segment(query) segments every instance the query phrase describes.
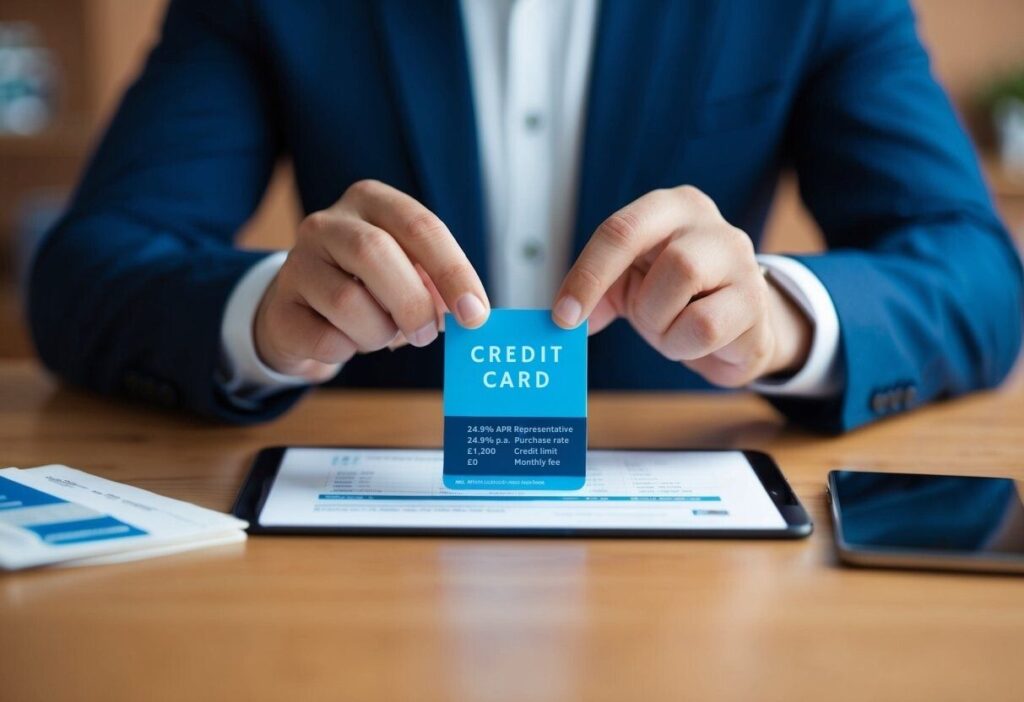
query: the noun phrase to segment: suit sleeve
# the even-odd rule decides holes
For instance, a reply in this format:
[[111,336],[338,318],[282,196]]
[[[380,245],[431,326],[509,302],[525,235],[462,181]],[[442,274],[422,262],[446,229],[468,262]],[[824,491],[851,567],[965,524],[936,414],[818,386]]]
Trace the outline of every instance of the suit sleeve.
[[824,232],[829,252],[799,258],[823,283],[834,301],[841,328],[840,354],[845,376],[844,391],[830,400],[768,399],[798,423],[823,431],[841,432],[935,399],[995,386],[1011,371],[1021,344],[1022,269],[1018,254],[992,206],[971,145],[943,91],[930,72],[928,57],[916,34],[914,18],[905,0],[836,0],[825,6],[815,56],[794,106],[788,143],[804,200]]
[[260,421],[285,410],[301,391],[284,392],[249,412],[233,405],[214,379],[220,359],[220,326],[225,304],[237,280],[264,255],[235,249],[233,236],[259,203],[280,149],[273,102],[263,78],[258,32],[239,1],[173,0],[169,7],[162,33],[141,74],[126,95],[90,163],[69,208],[42,245],[34,260],[29,291],[29,320],[39,354],[46,365],[68,381],[109,394],[121,394],[234,422]]

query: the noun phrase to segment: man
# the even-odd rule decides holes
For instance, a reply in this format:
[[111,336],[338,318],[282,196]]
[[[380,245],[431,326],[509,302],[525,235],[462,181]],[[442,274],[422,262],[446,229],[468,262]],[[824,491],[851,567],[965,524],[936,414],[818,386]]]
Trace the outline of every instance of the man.
[[[308,2],[174,0],[161,39],[117,113],[67,213],[37,254],[31,286],[31,323],[42,359],[67,379],[109,393],[125,393],[236,422],[267,419],[287,409],[310,384],[437,386],[440,380],[439,310],[448,307],[469,328],[484,324],[491,306],[550,306],[556,323],[568,328],[590,320],[592,388],[753,387],[794,420],[825,431],[843,431],[930,400],[995,385],[1009,372],[1021,344],[1021,264],[991,205],[969,144],[930,69],[905,0],[651,0],[483,0]],[[236,250],[231,239],[261,198],[275,159],[290,156],[306,217],[287,256]],[[802,196],[824,231],[830,251],[817,257],[756,257],[754,253],[779,170],[790,163],[800,178]]]

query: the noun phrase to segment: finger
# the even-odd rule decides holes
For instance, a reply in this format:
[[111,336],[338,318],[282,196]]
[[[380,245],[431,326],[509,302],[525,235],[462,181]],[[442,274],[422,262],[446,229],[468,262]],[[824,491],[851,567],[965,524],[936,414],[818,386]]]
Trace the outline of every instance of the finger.
[[642,277],[641,272],[632,267],[623,274],[600,300],[588,318],[588,335],[593,335],[602,330],[618,318],[626,315],[626,307],[631,291],[637,288]]
[[310,307],[335,327],[345,332],[362,352],[374,351],[384,347],[394,339],[399,331],[391,316],[380,305],[362,284],[327,262],[318,259],[303,267],[301,279],[296,283],[296,291]]
[[434,304],[439,324],[439,331],[444,332],[444,323],[445,313],[450,311],[433,282],[419,264],[415,264],[416,269],[424,285],[430,294]]
[[388,313],[408,340],[416,346],[424,346],[436,339],[438,333],[437,314],[430,294],[406,253],[388,233],[367,222],[352,218],[345,218],[333,231],[321,239],[328,260],[346,272],[358,277],[369,292]]
[[686,306],[655,346],[667,357],[673,360],[688,361],[709,355],[728,345],[753,326],[762,315],[756,295],[749,287],[729,285]]
[[664,334],[675,319],[696,294],[717,289],[729,281],[736,262],[731,248],[724,245],[719,232],[713,229],[695,229],[673,240],[661,251],[640,283],[631,301],[629,313],[634,325],[656,335]]
[[[447,307],[433,283],[419,264],[416,264],[416,269],[433,300],[437,314],[438,322],[438,330],[443,333],[445,328],[445,313],[450,311]],[[400,333],[388,346],[388,349],[393,351],[410,344],[404,334]]]
[[646,254],[674,232],[686,228],[707,215],[707,198],[693,189],[658,190],[647,194],[615,213],[599,226],[568,273],[555,299],[553,317],[556,323],[567,328],[575,327],[589,316],[603,295],[636,260]]
[[361,216],[373,224],[391,234],[412,260],[421,265],[436,287],[441,297],[463,326],[474,328],[483,324],[488,317],[490,306],[480,278],[447,226],[431,211],[409,195],[377,181],[363,181],[355,190],[353,202]]
[[770,337],[764,324],[757,324],[732,342],[713,354],[683,363],[712,383],[720,386],[734,388],[746,385],[763,375],[763,370],[769,359],[772,351]]
[[271,321],[279,331],[276,354],[292,360],[283,372],[304,377],[316,382],[328,379],[337,373],[340,364],[350,360],[357,351],[357,346],[348,336],[302,302],[295,300],[283,304],[268,313],[277,317]]
[[613,322],[618,316],[612,304],[607,297],[602,297],[592,313],[588,321],[588,336],[593,335],[601,331]]

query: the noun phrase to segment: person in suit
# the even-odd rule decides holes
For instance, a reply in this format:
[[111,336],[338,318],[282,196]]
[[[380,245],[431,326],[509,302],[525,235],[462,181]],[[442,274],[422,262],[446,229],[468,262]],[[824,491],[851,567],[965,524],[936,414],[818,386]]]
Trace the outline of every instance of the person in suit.
[[[970,143],[931,71],[906,0],[456,0],[242,1],[171,0],[161,38],[120,106],[65,213],[34,257],[29,318],[40,356],[68,381],[236,422],[262,421],[282,413],[311,385],[438,387],[440,379],[439,311],[447,308],[468,328],[484,324],[492,305],[546,307],[563,328],[590,321],[590,387],[676,390],[725,386],[754,388],[796,423],[837,433],[932,400],[996,385],[1009,373],[1021,343],[1022,263],[988,196]],[[306,216],[288,253],[239,250],[232,239],[258,204],[277,159],[289,157]],[[803,199],[825,234],[828,252],[806,256],[759,256],[755,252],[779,172],[794,167]]]

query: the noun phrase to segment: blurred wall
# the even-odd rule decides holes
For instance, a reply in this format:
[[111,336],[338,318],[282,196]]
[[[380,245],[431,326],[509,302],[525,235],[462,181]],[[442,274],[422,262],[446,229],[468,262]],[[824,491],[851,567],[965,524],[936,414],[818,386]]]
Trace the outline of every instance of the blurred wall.
[[[102,127],[155,37],[166,0],[1,0],[0,23],[26,19],[38,29],[44,43],[52,49],[61,72],[57,117],[45,132],[31,137],[0,136],[0,357],[32,354],[20,320],[20,306],[14,280],[14,233],[23,221],[31,221],[32,202],[50,203],[71,188],[98,130]],[[949,90],[984,151],[990,146],[988,125],[972,104],[974,93],[996,72],[1024,62],[1024,0],[915,0],[924,41],[931,49],[936,71]],[[282,165],[262,205],[241,236],[244,245],[270,249],[287,246],[299,215],[287,167]],[[766,248],[775,251],[809,251],[821,247],[817,229],[800,205],[792,178],[783,180],[767,231]],[[1024,231],[1024,183],[1002,170],[986,155],[986,169],[1005,217],[1020,236]]]
[[[976,103],[977,93],[994,75],[1024,65],[1024,0],[912,0],[918,15],[919,29],[924,43],[931,53],[933,69],[950,94],[981,151],[988,180],[1001,213],[1014,232],[1019,243],[1024,241],[1024,175],[1011,173],[1001,168],[991,154],[993,134],[987,115],[982,114]],[[794,178],[788,176],[780,186],[766,232],[765,246],[767,250],[782,252],[800,252],[821,250],[820,232],[800,203]]]

